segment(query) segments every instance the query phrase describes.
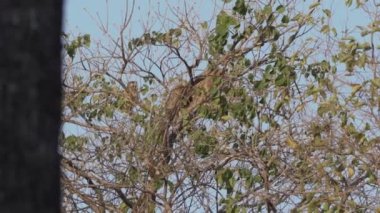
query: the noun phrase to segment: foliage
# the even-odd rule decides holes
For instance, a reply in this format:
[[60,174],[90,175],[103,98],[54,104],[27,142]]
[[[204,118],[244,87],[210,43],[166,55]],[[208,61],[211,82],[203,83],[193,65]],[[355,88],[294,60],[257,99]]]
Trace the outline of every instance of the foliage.
[[[75,40],[73,40],[69,43],[65,43],[63,46],[66,51],[68,56],[73,59],[75,55],[77,49],[81,47],[89,47],[91,42],[89,34],[86,34],[82,36],[78,36]],[[70,37],[66,34],[63,34],[63,36],[66,40]]]
[[[141,36],[133,37],[124,35],[129,26],[127,17],[117,36],[109,34],[110,44],[89,48],[90,36],[81,36],[66,45],[67,55],[64,68],[65,97],[63,118],[66,124],[77,127],[81,134],[65,133],[62,137],[62,180],[64,191],[64,207],[69,211],[88,209],[97,212],[111,211],[118,212],[142,211],[185,212],[200,209],[205,212],[219,211],[224,212],[371,212],[379,210],[380,204],[376,196],[379,192],[379,123],[380,85],[377,40],[379,33],[379,22],[373,15],[379,6],[365,1],[344,1],[349,8],[368,16],[369,26],[357,26],[355,34],[331,24],[334,14],[322,0],[312,4],[302,1],[271,1],[267,2],[237,0],[220,2],[219,9],[212,22],[205,22],[192,10],[174,14],[175,20],[156,16],[164,22],[170,19],[172,24],[160,29],[148,26]],[[75,50],[79,50],[80,59],[74,59]]]

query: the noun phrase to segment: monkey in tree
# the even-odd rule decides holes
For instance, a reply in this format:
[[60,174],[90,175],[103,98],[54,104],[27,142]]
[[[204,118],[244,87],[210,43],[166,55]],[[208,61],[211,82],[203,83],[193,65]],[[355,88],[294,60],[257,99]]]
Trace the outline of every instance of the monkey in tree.
[[134,106],[135,106],[139,103],[139,99],[138,86],[136,81],[130,81],[125,88],[124,93],[124,97],[126,101],[124,105],[123,106],[123,110],[127,111],[125,112],[130,112]]
[[170,162],[171,154],[170,156],[171,150],[179,132],[180,132],[184,125],[181,119],[181,111],[187,114],[192,117],[200,105],[208,101],[210,97],[210,92],[212,88],[220,86],[221,81],[217,81],[218,77],[222,77],[223,73],[222,69],[209,69],[202,75],[195,78],[193,84],[189,82],[185,84],[181,83],[172,89],[169,94],[165,104],[165,108],[166,120],[164,125],[161,124],[164,143],[164,147],[163,156],[165,158],[166,164]]
[[222,76],[222,71],[219,69],[213,69],[207,71],[202,75],[195,78],[193,85],[189,83],[185,84],[180,84],[175,87],[170,92],[165,104],[165,108],[168,115],[172,115],[168,117],[176,117],[181,109],[186,109],[187,113],[191,113],[201,104],[205,102],[208,98],[210,94],[211,89],[218,86],[216,80],[217,78]]
[[184,84],[182,83],[178,85],[170,91],[165,107],[166,111],[170,114],[174,113],[175,115],[169,117],[176,117],[180,109],[186,109],[187,113],[193,114],[197,107],[207,101],[210,97],[210,93],[213,88],[217,88],[221,89],[225,88],[223,82],[226,78],[227,69],[227,65],[234,59],[239,57],[245,53],[240,51],[238,52],[234,52],[214,58],[214,61],[209,60],[209,65],[202,75],[196,77],[191,79],[188,83]]
[[[149,175],[152,180],[164,180],[166,183],[166,174],[165,170],[172,160],[173,148],[178,135],[185,125],[182,118],[181,112],[188,114],[190,119],[194,116],[199,106],[207,102],[210,98],[210,91],[216,87],[218,88],[224,83],[215,79],[223,78],[224,70],[218,67],[214,69],[209,68],[201,75],[188,82],[179,84],[172,89],[170,91],[164,105],[165,114],[156,121],[158,129],[156,130],[160,143],[155,146],[154,152],[158,151],[160,157],[156,158],[152,157],[148,158],[148,162],[146,163]],[[154,193],[147,193],[146,196],[150,197],[151,202],[155,200]],[[145,188],[149,191],[151,190],[149,185]],[[156,169],[161,168],[162,172]]]
[[219,78],[223,77],[223,73],[224,73],[222,69],[216,69],[207,70],[205,73],[194,80],[195,83],[193,87],[192,96],[191,101],[186,108],[188,113],[194,113],[199,106],[204,103],[207,102],[210,97],[210,93],[213,89],[214,88],[218,88],[222,82]]
[[172,114],[176,114],[178,110],[184,106],[188,105],[188,104],[191,100],[191,89],[190,85],[182,83],[173,88],[169,93],[168,97],[166,101],[165,106],[166,113],[167,115]]
[[126,96],[128,100],[129,101],[133,104],[138,103],[139,99],[138,90],[137,82],[135,81],[130,81],[127,85],[126,89],[125,93],[126,91]]

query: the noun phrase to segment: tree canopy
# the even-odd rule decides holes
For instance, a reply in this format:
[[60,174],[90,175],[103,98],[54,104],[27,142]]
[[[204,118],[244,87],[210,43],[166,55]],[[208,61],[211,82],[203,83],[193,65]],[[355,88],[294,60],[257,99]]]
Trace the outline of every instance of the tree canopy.
[[63,118],[67,129],[76,128],[78,133],[63,131],[61,137],[63,204],[64,209],[100,212],[262,212],[379,212],[380,130],[379,110],[380,100],[379,55],[380,5],[373,1],[346,1],[341,6],[361,16],[363,25],[333,25],[340,9],[332,7],[328,1],[298,1],[281,0],[261,1],[225,0],[216,2],[212,19],[204,20],[191,5],[191,0],[178,9],[167,5],[170,15],[163,15],[158,11],[139,29],[143,32],[138,36],[130,36],[131,21],[134,17],[134,3],[130,4],[117,33],[111,33],[100,23],[99,28],[108,39],[92,42],[89,34],[83,34],[78,36],[64,35],[66,53],[63,78],[65,96]]

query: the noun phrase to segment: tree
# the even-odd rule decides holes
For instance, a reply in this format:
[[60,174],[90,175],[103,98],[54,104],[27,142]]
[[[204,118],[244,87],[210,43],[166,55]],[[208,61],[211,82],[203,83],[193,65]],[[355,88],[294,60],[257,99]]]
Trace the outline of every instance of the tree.
[[60,129],[61,101],[61,47],[60,43],[62,1],[58,0],[18,1],[5,0],[0,2],[0,27],[2,31],[0,35],[0,47],[1,51],[0,64],[0,88],[1,93],[0,116],[0,132],[1,136],[0,163],[0,212],[60,212],[60,197],[58,145],[58,137]]
[[332,25],[334,14],[323,1],[311,3],[296,1],[225,1],[216,2],[216,15],[206,22],[188,5],[181,10],[173,9],[171,17],[157,14],[152,25],[148,24],[141,35],[133,38],[125,35],[133,17],[132,10],[127,12],[116,38],[104,28],[100,28],[110,39],[107,45],[90,46],[90,36],[66,37],[67,58],[64,71],[65,97],[63,120],[69,126],[80,130],[79,134],[63,132],[62,139],[64,203],[66,210],[131,212],[183,212],[199,210],[206,212],[280,212],[284,211],[337,212],[359,212],[374,211],[380,207],[376,196],[379,192],[379,134],[378,107],[379,101],[378,55],[377,42],[379,21],[375,18],[378,7],[371,2],[357,1],[354,10],[352,1],[346,1],[346,7],[368,17],[368,25],[358,26],[359,33],[337,28]]

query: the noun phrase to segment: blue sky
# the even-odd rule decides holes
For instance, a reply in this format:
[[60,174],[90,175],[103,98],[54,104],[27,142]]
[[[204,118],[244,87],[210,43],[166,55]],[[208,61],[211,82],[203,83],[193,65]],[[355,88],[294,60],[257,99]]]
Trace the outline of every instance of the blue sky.
[[[87,32],[93,34],[100,33],[93,18],[97,18],[97,13],[104,20],[107,18],[107,8],[109,12],[108,18],[111,24],[120,23],[125,10],[126,2],[132,4],[133,0],[65,0],[65,14],[64,23],[67,30],[74,32]],[[348,22],[351,25],[358,25],[363,23],[363,15],[355,11],[353,6],[349,8],[344,7],[342,0],[329,0],[324,3],[324,7],[332,10],[333,14],[337,17],[333,23],[342,26]],[[172,6],[178,6],[183,7],[183,0],[136,0],[135,5],[134,21],[136,21],[147,18],[147,13],[158,8],[165,10],[168,4]],[[195,4],[195,8],[203,18],[209,18],[212,12],[215,1],[219,3],[223,0],[190,0],[188,5]],[[107,7],[107,3],[108,1],[108,8]]]
[[[127,4],[132,5],[133,0],[66,0],[65,5],[65,13],[64,20],[65,32],[75,35],[89,33],[94,38],[100,38],[102,35],[97,25],[99,18],[104,21],[108,18],[109,26],[111,32],[117,32],[118,25],[122,22],[123,16],[125,13]],[[131,23],[132,26],[136,26],[134,29],[136,33],[140,30],[141,32],[141,22],[148,20],[148,13],[153,13],[159,9],[163,14],[167,14],[169,16],[173,16],[167,6],[183,8],[184,6],[184,2],[187,2],[187,6],[193,6],[196,11],[201,17],[203,19],[208,20],[212,15],[214,2],[223,2],[220,0],[194,0],[190,1],[178,0],[135,0],[135,8]]]
[[[98,40],[102,38],[102,34],[98,27],[97,21],[101,20],[103,21],[108,20],[110,33],[116,33],[125,13],[127,4],[132,5],[133,0],[66,0],[65,9],[64,25],[65,27],[64,31],[74,36],[87,33],[91,34],[92,40]],[[185,1],[188,7],[193,6],[196,13],[204,20],[209,20],[212,16],[215,9],[213,5],[217,2],[221,7],[223,0],[139,0],[135,0],[135,9],[132,17],[131,26],[128,28],[133,30],[132,34],[135,38],[143,32],[141,28],[141,22],[149,19],[148,13],[155,13],[158,9],[164,14],[166,14],[170,17],[174,17],[168,8],[173,7],[183,8]],[[333,15],[332,23],[337,29],[338,33],[343,31],[345,27],[351,28],[358,25],[365,25],[369,17],[365,17],[364,13],[355,9],[354,5],[349,8],[345,7],[343,0],[328,0],[323,2],[323,8],[330,9]]]

